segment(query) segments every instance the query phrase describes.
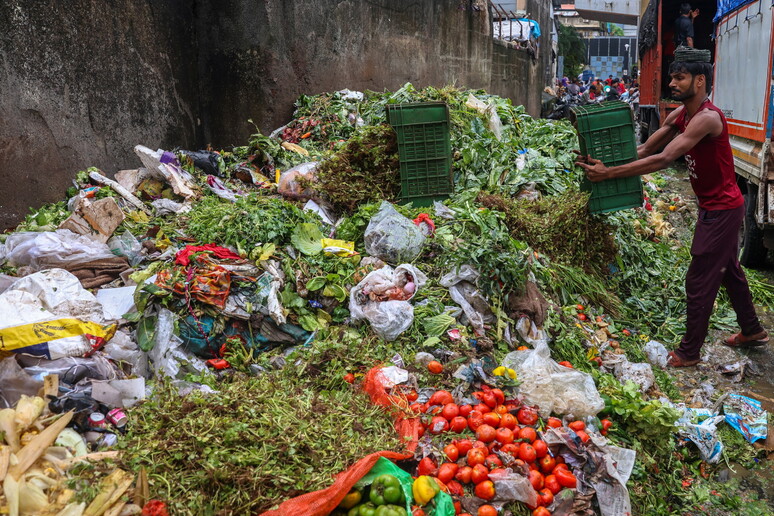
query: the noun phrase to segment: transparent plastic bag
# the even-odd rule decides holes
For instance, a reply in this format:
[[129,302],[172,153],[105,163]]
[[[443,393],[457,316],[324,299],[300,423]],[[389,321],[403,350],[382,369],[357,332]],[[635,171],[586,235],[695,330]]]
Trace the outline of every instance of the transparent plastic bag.
[[652,365],[656,365],[662,368],[666,368],[668,359],[668,350],[659,342],[651,340],[643,348],[648,360]]
[[121,236],[114,236],[108,240],[107,244],[111,252],[117,256],[121,256],[126,257],[130,265],[133,267],[141,263],[144,258],[142,254],[142,245],[131,232],[125,231]]
[[441,278],[440,284],[449,289],[451,297],[461,308],[477,335],[485,334],[484,324],[492,322],[494,317],[487,300],[477,288],[477,281],[480,275],[478,271],[469,265],[464,265],[457,270],[450,272]]
[[[353,320],[368,319],[375,333],[387,341],[395,340],[400,334],[411,326],[414,318],[413,307],[409,301],[426,282],[427,278],[423,273],[411,265],[403,264],[393,269],[387,266],[370,273],[350,291],[350,312]],[[409,293],[404,290],[409,283],[413,283],[413,290]],[[390,297],[400,297],[403,299],[390,299]]]
[[579,418],[595,415],[604,408],[604,403],[597,390],[592,377],[585,373],[560,365],[551,358],[549,348],[545,339],[534,340],[535,349],[511,352],[503,360],[503,366],[516,370],[518,379],[522,382],[519,389],[528,403],[537,405],[542,414],[547,415],[553,412],[559,414],[571,414]]
[[383,201],[379,210],[370,220],[364,235],[365,248],[369,255],[377,257],[388,263],[393,264],[412,261],[419,255],[426,238],[418,226],[411,220],[401,215],[390,203]]
[[299,200],[308,200],[315,197],[315,191],[309,188],[304,188],[300,180],[302,179],[308,183],[314,182],[316,176],[317,162],[308,162],[296,166],[282,173],[278,185],[278,192],[284,197]]

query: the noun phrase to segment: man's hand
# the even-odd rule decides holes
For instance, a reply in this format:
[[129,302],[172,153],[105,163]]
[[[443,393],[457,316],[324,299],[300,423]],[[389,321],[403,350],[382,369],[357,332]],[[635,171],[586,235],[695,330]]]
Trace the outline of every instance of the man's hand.
[[575,164],[579,166],[585,170],[587,178],[592,182],[599,182],[609,178],[608,168],[603,164],[601,160],[595,159],[587,156],[584,162],[582,159],[578,161]]

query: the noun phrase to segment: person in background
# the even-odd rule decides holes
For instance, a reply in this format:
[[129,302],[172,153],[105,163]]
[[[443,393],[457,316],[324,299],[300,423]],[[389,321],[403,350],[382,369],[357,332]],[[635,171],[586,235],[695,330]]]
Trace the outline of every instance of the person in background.
[[570,84],[569,84],[567,89],[570,94],[576,96],[580,94],[580,86],[579,82],[581,82],[576,78],[572,80]]
[[604,81],[606,85],[612,85],[613,81],[613,75],[609,75],[609,77]]
[[617,92],[620,95],[627,91],[625,90],[627,89],[623,81],[616,79],[617,83],[616,82]]
[[694,32],[693,21],[699,14],[699,9],[693,10],[692,11],[690,3],[682,3],[680,6],[680,16],[676,19],[675,24],[674,41],[676,47],[685,46],[693,48],[694,46]]
[[685,333],[677,349],[669,352],[668,365],[675,367],[695,366],[701,359],[700,352],[708,332],[709,321],[720,286],[724,286],[737,317],[740,332],[726,338],[723,343],[728,346],[738,348],[765,346],[770,339],[757,316],[747,280],[738,260],[739,233],[745,214],[744,199],[737,183],[732,151],[729,140],[727,123],[722,111],[710,102],[713,74],[712,63],[705,62],[674,62],[669,68],[673,98],[684,103],[667,117],[660,129],[638,148],[638,161],[607,168],[600,160],[589,157],[576,163],[584,169],[589,180],[595,183],[606,179],[638,176],[663,169],[680,156],[685,156],[692,187],[698,199],[698,218],[691,248],[692,259],[686,275],[685,286],[687,301]]
[[581,100],[583,104],[588,104],[595,103],[598,98],[598,86],[592,83],[586,91],[582,94]]

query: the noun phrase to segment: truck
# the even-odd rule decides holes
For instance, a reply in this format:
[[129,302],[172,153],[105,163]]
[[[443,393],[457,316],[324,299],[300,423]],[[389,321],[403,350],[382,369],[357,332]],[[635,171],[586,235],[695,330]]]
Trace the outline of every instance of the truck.
[[[746,213],[740,240],[740,262],[747,267],[758,267],[764,265],[768,250],[774,249],[774,165],[771,153],[772,128],[774,124],[774,78],[771,73],[774,48],[772,0],[725,0],[717,1],[693,0],[690,6],[701,11],[694,21],[694,47],[711,51],[714,67],[711,101],[722,110],[727,120],[738,184],[745,198]],[[639,37],[640,75],[640,108],[638,120],[642,142],[655,131],[671,112],[682,104],[670,98],[668,69],[674,59],[674,23],[679,15],[680,1],[650,0],[642,14]]]

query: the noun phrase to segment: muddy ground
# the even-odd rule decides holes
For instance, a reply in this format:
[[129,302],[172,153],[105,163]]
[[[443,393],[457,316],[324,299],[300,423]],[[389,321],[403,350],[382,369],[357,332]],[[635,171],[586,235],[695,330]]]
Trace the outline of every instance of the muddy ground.
[[[729,333],[711,329],[702,352],[702,361],[697,367],[671,370],[684,401],[695,406],[709,406],[725,393],[739,393],[759,399],[770,414],[774,413],[774,347],[773,343],[759,348],[742,350],[732,349],[720,343]],[[750,469],[732,463],[718,468],[715,474],[717,479],[724,482],[733,479],[740,479],[741,495],[756,493],[757,499],[766,500],[774,515],[774,469],[771,464],[774,459],[774,436],[770,425],[769,438],[766,445],[755,443],[757,448],[765,447],[767,453],[760,453],[761,458],[757,467]],[[679,165],[663,173],[668,181],[663,191],[681,195],[688,200],[694,198],[685,168]],[[696,216],[695,202],[688,202],[688,208],[681,214],[670,214],[669,221],[674,225],[678,237],[686,243],[690,243]],[[774,332],[774,312],[771,307],[757,306],[758,314],[764,326],[770,333]],[[774,284],[774,257],[770,251],[766,267],[760,271]]]

